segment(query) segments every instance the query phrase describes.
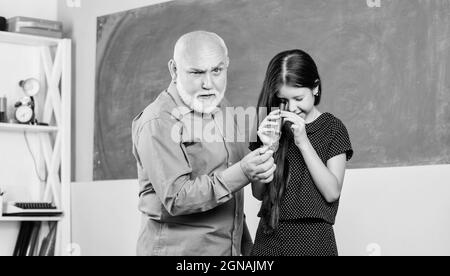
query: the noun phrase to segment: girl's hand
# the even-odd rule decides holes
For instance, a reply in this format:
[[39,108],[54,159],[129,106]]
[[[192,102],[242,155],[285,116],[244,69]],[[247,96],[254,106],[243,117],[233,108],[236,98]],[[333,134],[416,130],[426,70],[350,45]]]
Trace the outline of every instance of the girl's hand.
[[291,129],[292,129],[294,136],[295,144],[299,147],[306,144],[309,140],[307,136],[306,129],[306,123],[305,119],[298,115],[294,113],[286,111],[281,111],[281,117],[286,121],[288,121],[292,123]]
[[281,136],[280,129],[281,118],[280,114],[280,110],[276,110],[269,113],[266,117],[261,123],[258,129],[257,134],[264,146],[269,148],[274,151],[276,151],[278,147],[278,142]]

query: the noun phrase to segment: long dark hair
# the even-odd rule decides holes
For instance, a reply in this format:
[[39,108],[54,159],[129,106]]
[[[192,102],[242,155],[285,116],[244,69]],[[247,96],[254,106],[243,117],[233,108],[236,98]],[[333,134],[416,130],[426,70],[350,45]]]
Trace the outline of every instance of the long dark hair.
[[[291,87],[306,87],[312,89],[318,88],[319,92],[315,99],[314,105],[319,105],[321,97],[321,83],[316,64],[309,54],[301,50],[296,49],[279,53],[269,63],[261,92],[259,97],[257,110],[267,110],[267,114],[280,105],[281,101],[277,95],[281,87],[285,85]],[[278,150],[274,154],[275,162],[277,166],[272,183],[269,184],[264,194],[260,211],[265,233],[271,233],[278,225],[280,214],[280,203],[284,196],[289,179],[289,162],[287,158],[291,128],[291,124],[288,122],[283,125]],[[264,114],[258,113],[257,122],[258,126],[264,118]],[[257,142],[250,145],[254,148],[260,147],[262,144],[258,137]]]

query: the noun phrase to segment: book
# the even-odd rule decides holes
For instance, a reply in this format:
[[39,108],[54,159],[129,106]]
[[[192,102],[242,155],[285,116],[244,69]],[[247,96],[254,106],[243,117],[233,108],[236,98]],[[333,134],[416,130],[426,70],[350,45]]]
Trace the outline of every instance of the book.
[[38,242],[40,230],[41,228],[41,222],[34,222],[33,225],[29,241],[28,246],[27,244],[26,256],[35,256],[37,247],[36,246]]
[[28,245],[29,245],[33,228],[34,224],[34,222],[22,222],[20,228],[18,238],[15,247],[14,251],[13,256],[26,256],[27,250]]
[[53,222],[50,227],[48,235],[43,239],[39,253],[39,256],[54,256],[55,254],[56,235],[57,231],[57,222]]
[[23,223],[22,222],[19,231],[18,237],[16,242],[13,254],[13,256],[19,256],[21,244],[23,243],[24,237],[25,232]]

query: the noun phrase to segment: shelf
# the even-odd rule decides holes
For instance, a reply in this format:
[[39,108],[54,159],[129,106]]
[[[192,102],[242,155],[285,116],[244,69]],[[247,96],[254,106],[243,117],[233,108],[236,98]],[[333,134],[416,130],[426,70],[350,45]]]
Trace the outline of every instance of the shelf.
[[[19,73],[28,76],[40,75],[45,82],[45,93],[42,108],[42,117],[39,118],[39,122],[51,123],[51,126],[31,125],[26,125],[15,123],[0,123],[0,138],[5,135],[5,142],[11,142],[10,151],[20,150],[24,145],[37,155],[29,170],[34,170],[33,166],[46,172],[46,180],[43,184],[24,183],[24,187],[15,187],[11,184],[4,188],[12,189],[11,194],[23,195],[28,193],[46,202],[51,202],[60,207],[63,214],[45,213],[33,213],[34,216],[22,216],[18,214],[0,217],[0,236],[4,234],[4,229],[19,230],[17,226],[23,222],[50,222],[57,223],[57,231],[55,249],[55,255],[68,255],[72,254],[67,249],[71,242],[70,198],[71,162],[71,80],[72,74],[71,51],[72,43],[70,39],[62,39],[0,31],[0,46],[4,46],[6,51],[0,54],[0,65],[3,61],[3,56],[13,55],[7,63],[14,63],[14,57],[26,52],[26,56],[18,67],[14,67],[10,72],[6,69],[5,78],[14,80]],[[17,166],[23,166],[21,160],[23,156],[8,156],[19,162],[2,162],[8,166],[0,168],[0,178],[11,179],[9,169],[15,177]],[[24,133],[28,133],[35,138],[31,144],[26,145],[20,136]],[[13,239],[3,239],[0,243],[0,249],[4,247],[4,243],[13,244]],[[16,144],[15,138],[21,138]],[[4,155],[0,149],[0,156]],[[30,177],[35,173],[31,172]]]
[[5,123],[0,123],[0,131],[21,132],[25,131],[26,132],[44,133],[46,132],[50,133],[51,132],[56,132],[60,129],[59,128],[54,126],[46,126],[26,125],[19,124]]
[[58,221],[62,220],[62,218],[61,216],[49,217],[6,217],[2,216],[1,218],[0,216],[0,222],[13,222],[32,221]]
[[3,43],[7,43],[20,45],[33,46],[57,46],[58,44],[62,39],[60,39],[48,37],[37,36],[24,34],[9,32],[5,32],[1,31],[0,34],[0,42]]

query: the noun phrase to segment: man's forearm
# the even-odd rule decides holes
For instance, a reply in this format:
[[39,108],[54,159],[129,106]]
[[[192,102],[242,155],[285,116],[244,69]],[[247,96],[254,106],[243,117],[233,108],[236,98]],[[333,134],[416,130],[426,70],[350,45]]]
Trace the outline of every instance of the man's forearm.
[[[232,198],[234,193],[246,186],[250,182],[242,170],[239,163],[237,163],[221,172],[216,173],[212,176],[202,175],[192,180],[187,176],[182,176],[178,178],[170,184],[154,185],[161,186],[157,188],[159,196],[168,213],[174,216],[203,212],[214,208],[217,206],[226,202]],[[163,188],[164,185],[168,188]]]

